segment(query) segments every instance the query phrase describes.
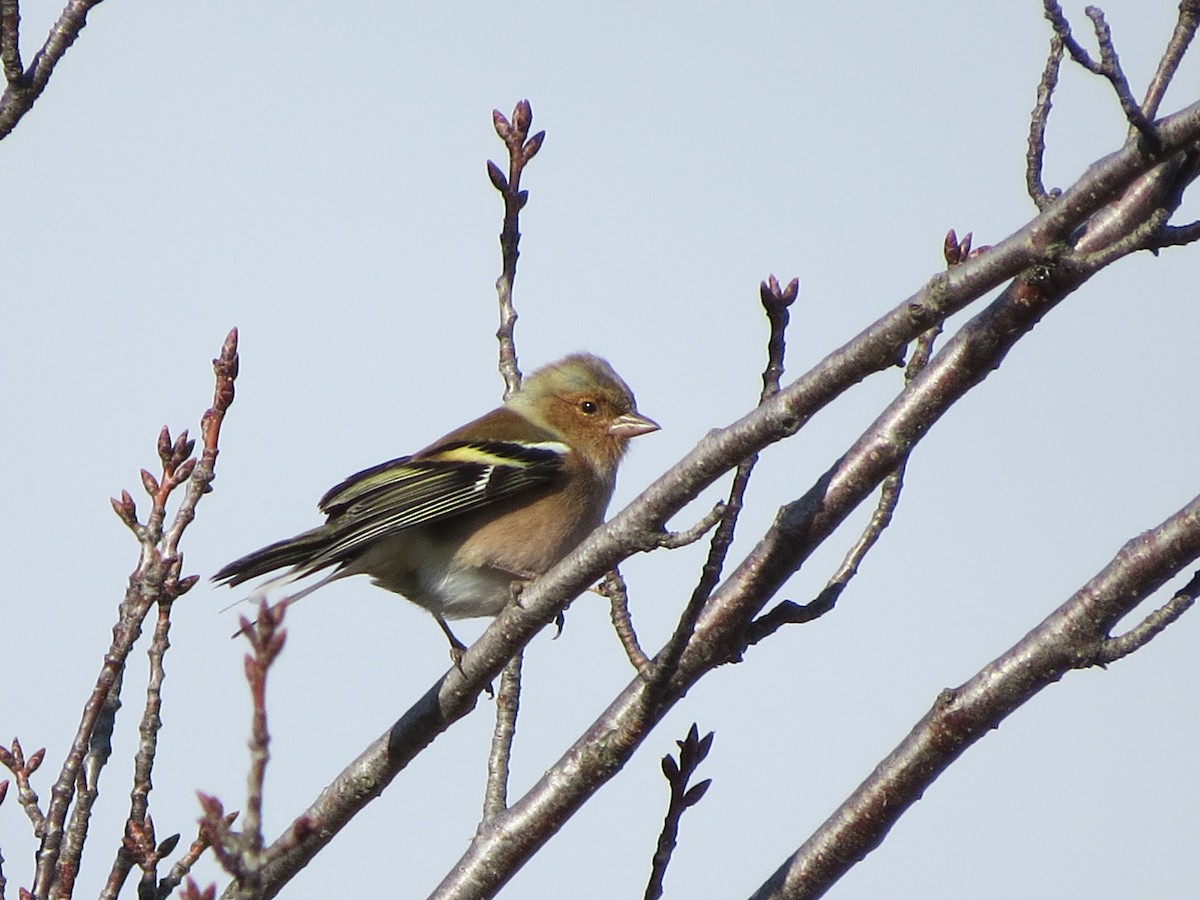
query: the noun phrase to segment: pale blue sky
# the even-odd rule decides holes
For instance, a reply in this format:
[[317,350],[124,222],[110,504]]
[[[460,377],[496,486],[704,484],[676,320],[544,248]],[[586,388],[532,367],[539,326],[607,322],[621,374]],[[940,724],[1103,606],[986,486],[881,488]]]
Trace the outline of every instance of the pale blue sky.
[[[5,287],[3,537],[0,738],[49,748],[39,792],[47,794],[97,670],[137,547],[107,503],[153,462],[158,427],[195,427],[211,396],[210,362],[230,326],[242,330],[242,374],[223,438],[217,483],[185,540],[186,570],[206,577],[234,556],[316,524],[315,499],[348,473],[412,450],[496,403],[494,294],[501,209],[483,163],[502,154],[489,114],[527,96],[548,140],[530,169],[517,293],[519,350],[526,369],[581,348],[608,356],[664,431],[637,441],[618,483],[618,509],[713,428],[737,418],[756,399],[766,330],[756,284],[770,272],[803,281],[790,335],[789,371],[797,373],[914,291],[939,267],[947,227],[991,244],[1032,216],[1023,181],[1026,127],[1049,33],[1037,2],[659,4],[609,3],[596,10],[536,1],[494,5],[156,3],[114,0],[99,6],[34,110],[0,146],[0,257]],[[943,687],[958,684],[1024,634],[1107,562],[1127,538],[1159,522],[1195,495],[1197,258],[1196,247],[1122,261],[1054,311],[991,378],[941,421],[914,457],[898,517],[833,615],[777,636],[695,687],[626,769],[511,883],[504,897],[640,897],[666,799],[658,762],[693,721],[718,735],[700,776],[716,779],[705,801],[685,816],[667,897],[747,896],[897,743]],[[1104,671],[1071,674],[966,753],[831,898],[1192,897],[1200,890],[1200,780],[1196,775],[1199,617],[1193,612],[1148,648]],[[270,681],[273,753],[265,804],[271,838],[446,669],[445,642],[427,614],[361,581],[331,586],[292,610],[288,646]],[[427,751],[292,884],[285,896],[424,897],[464,849],[478,817],[492,710],[486,702]],[[177,608],[152,811],[160,834],[194,835],[197,788],[243,806],[248,705],[229,592],[200,585]],[[529,649],[513,791],[531,784],[632,676],[597,596],[575,603],[560,640],[538,637]],[[857,388],[792,440],[764,454],[734,555],[822,472],[900,386],[889,372]],[[1124,137],[1119,109],[1105,86],[1068,67],[1051,120],[1047,181],[1063,186]],[[138,649],[77,897],[92,896],[110,867],[124,810],[145,659]],[[703,546],[627,564],[638,634],[657,648],[689,595]],[[1175,2],[1115,0],[1103,5],[1138,94],[1174,23]],[[13,797],[0,810],[0,843],[10,884],[28,884],[33,843]],[[847,529],[794,577],[784,594],[802,601],[816,593],[856,535]],[[58,13],[56,4],[22,3],[26,59]],[[1164,112],[1196,98],[1173,90]],[[1196,84],[1194,59],[1178,82]]]

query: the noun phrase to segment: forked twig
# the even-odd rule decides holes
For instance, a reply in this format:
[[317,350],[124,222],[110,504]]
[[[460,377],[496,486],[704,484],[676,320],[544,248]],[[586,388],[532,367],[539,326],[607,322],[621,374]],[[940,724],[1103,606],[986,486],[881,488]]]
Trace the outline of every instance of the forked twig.
[[502,252],[502,272],[496,283],[500,309],[500,325],[497,332],[500,359],[499,368],[506,385],[505,398],[519,389],[521,380],[514,339],[514,329],[518,317],[513,304],[512,293],[519,253],[519,213],[528,201],[528,192],[520,188],[520,178],[526,164],[536,155],[546,137],[544,131],[529,136],[532,120],[532,109],[528,100],[521,100],[516,105],[510,121],[498,110],[493,110],[493,124],[498,135],[504,142],[508,151],[509,163],[507,176],[491,159],[487,164],[488,177],[503,198],[505,211],[500,240]]
[[[505,211],[500,240],[502,255],[502,271],[496,282],[501,321],[496,336],[499,343],[499,369],[505,382],[505,399],[520,389],[522,378],[518,363],[514,333],[517,316],[513,300],[513,290],[519,253],[519,215],[528,200],[528,192],[520,188],[520,179],[525,167],[538,152],[545,138],[545,131],[530,135],[533,117],[529,100],[521,100],[516,104],[510,121],[498,110],[493,110],[493,125],[508,152],[508,176],[490,159],[487,163],[489,178],[503,198]],[[520,701],[522,653],[517,653],[502,672],[500,693],[496,698],[496,720],[488,761],[488,775],[485,787],[484,820],[505,809],[510,759]]]
[[[832,610],[852,578],[856,575],[865,556],[872,549],[891,522],[900,497],[905,472],[910,453],[905,453],[896,467],[881,483],[879,500],[868,524],[839,567],[816,598],[804,605],[788,600],[781,601],[769,611],[752,621],[746,630],[746,646],[754,645],[787,624],[803,624],[821,617]],[[929,362],[935,340],[942,327],[938,325],[921,335],[906,367],[905,382],[910,384]],[[954,246],[965,254],[969,254],[970,240],[969,234],[960,245],[948,239],[946,243],[947,248]]]
[[[686,648],[705,604],[719,581],[729,549],[732,545],[737,521],[757,458],[756,454],[743,459],[736,469],[728,497],[723,506],[699,580],[670,639],[656,658],[653,678],[660,686],[666,683]],[[794,277],[786,287],[781,287],[776,277],[771,274],[768,279],[760,284],[760,300],[768,320],[767,362],[762,375],[763,386],[759,398],[760,405],[779,392],[786,350],[786,329],[790,318],[789,309],[798,296],[799,281]]]
[[703,737],[699,737],[697,725],[693,723],[685,739],[676,742],[679,749],[678,762],[669,754],[662,758],[661,766],[670,788],[670,796],[668,808],[652,862],[652,871],[645,894],[645,900],[657,900],[663,895],[663,880],[672,855],[677,843],[679,824],[685,810],[695,805],[703,798],[711,784],[710,778],[689,787],[688,782],[711,749],[714,733],[710,732]]

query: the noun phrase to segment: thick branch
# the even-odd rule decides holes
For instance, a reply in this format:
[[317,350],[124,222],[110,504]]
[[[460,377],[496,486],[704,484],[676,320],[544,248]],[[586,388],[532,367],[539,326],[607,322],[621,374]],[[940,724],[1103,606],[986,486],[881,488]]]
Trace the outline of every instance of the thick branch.
[[1006,653],[987,665],[962,687],[941,692],[933,707],[905,739],[815,834],[753,895],[756,900],[806,900],[822,896],[839,877],[881,843],[892,826],[942,772],[969,747],[999,725],[1005,717],[1072,669],[1101,664],[1111,628],[1200,553],[1200,496],[1158,527],[1129,541],[1100,573]]
[[19,19],[15,14],[17,3],[7,0],[5,6],[0,8],[7,26],[9,9],[13,11],[11,32],[5,27],[0,49],[8,81],[7,87],[0,99],[0,140],[8,135],[45,89],[53,70],[85,26],[88,13],[101,0],[69,0],[29,68],[17,78],[13,67],[19,66],[19,58],[15,52],[17,36],[16,30]]

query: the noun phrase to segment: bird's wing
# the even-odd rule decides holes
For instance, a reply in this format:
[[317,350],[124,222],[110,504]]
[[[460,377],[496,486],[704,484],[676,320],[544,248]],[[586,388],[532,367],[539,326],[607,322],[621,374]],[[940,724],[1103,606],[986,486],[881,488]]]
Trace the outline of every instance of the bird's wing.
[[532,443],[509,441],[455,441],[422,453],[419,457],[402,457],[352,475],[321,498],[319,508],[329,517],[327,525],[338,533],[331,547],[321,556],[327,559],[345,559],[349,551],[382,536],[418,525],[444,520],[478,509],[552,481],[563,472],[568,446],[554,441]]

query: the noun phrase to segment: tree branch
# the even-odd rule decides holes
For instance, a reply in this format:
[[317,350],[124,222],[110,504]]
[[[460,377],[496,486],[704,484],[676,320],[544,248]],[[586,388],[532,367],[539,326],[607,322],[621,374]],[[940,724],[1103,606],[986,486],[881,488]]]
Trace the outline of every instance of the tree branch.
[[489,178],[504,200],[505,211],[500,240],[502,251],[502,272],[496,283],[500,309],[500,326],[496,335],[500,345],[500,370],[506,384],[505,399],[520,388],[521,380],[514,339],[514,329],[518,317],[511,297],[519,254],[519,213],[528,200],[528,192],[520,189],[520,178],[526,164],[536,155],[546,137],[544,131],[529,136],[532,120],[532,109],[528,100],[521,100],[515,106],[511,121],[497,110],[493,110],[493,124],[498,135],[505,143],[510,158],[507,178],[494,162],[488,161]]
[[0,139],[6,137],[33,105],[45,88],[54,69],[85,26],[88,14],[101,0],[69,0],[51,30],[44,44],[27,70],[19,73],[20,61],[16,48],[18,39],[19,15],[16,0],[4,0],[4,5],[0,7],[0,25],[3,29],[0,53],[7,81],[6,89],[0,99]]
[[[1154,529],[1130,540],[1104,569],[1030,633],[959,688],[943,691],[927,714],[857,790],[753,896],[754,900],[805,900],[822,896],[834,882],[880,843],[897,820],[953,761],[1042,689],[1060,680],[1069,670],[1105,663],[1111,642],[1106,636],[1112,627],[1200,553],[1200,501],[1199,497]],[[1195,578],[1189,588],[1195,594]]]
[[1167,88],[1170,84],[1186,51],[1194,38],[1200,19],[1200,0],[1182,0],[1179,7],[1179,17],[1170,41],[1148,86],[1142,109],[1146,117],[1152,120],[1156,117],[1162,100]]

